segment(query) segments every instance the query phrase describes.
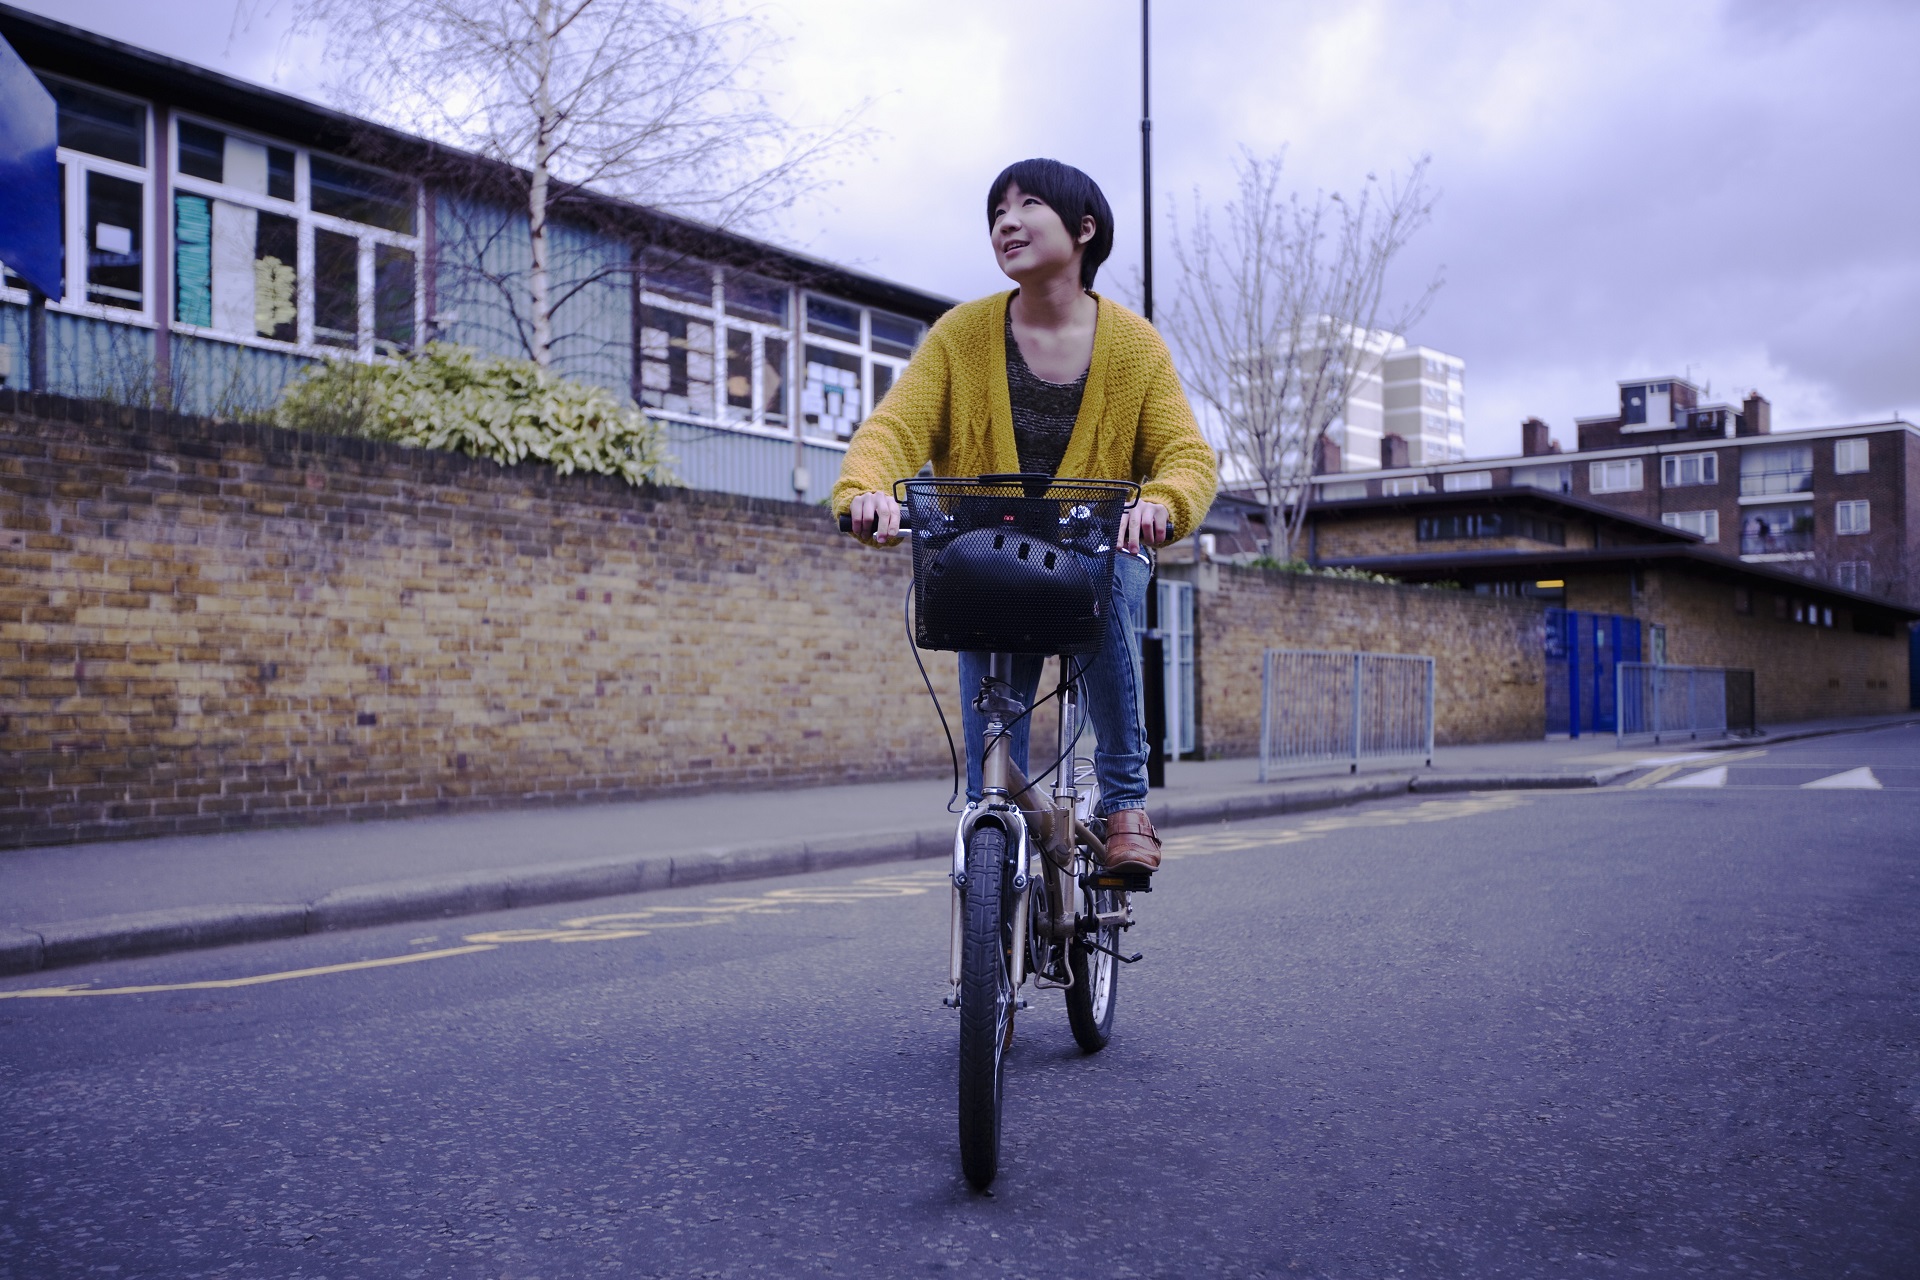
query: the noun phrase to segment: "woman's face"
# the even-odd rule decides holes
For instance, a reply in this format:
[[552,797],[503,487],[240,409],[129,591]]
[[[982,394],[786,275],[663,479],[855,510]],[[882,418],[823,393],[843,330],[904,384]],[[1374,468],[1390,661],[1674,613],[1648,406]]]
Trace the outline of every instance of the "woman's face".
[[1071,269],[1077,276],[1082,244],[1093,236],[1093,218],[1084,218],[1080,237],[1071,236],[1058,213],[1038,197],[1023,192],[1017,184],[1011,184],[995,207],[991,237],[998,265],[1009,278],[1020,281]]

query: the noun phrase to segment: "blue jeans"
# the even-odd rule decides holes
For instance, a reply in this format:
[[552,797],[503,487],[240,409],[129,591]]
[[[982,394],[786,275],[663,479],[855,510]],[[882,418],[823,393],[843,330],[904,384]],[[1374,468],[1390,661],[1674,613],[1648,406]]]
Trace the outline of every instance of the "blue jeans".
[[[1148,756],[1142,719],[1141,676],[1138,629],[1145,626],[1145,597],[1152,570],[1140,558],[1121,552],[1115,554],[1112,585],[1113,601],[1105,642],[1097,654],[1064,660],[1085,666],[1080,687],[1097,742],[1094,758],[1103,814],[1145,807],[1147,795],[1146,767]],[[990,667],[988,653],[964,651],[958,655],[962,729],[967,750],[967,793],[969,800],[980,800],[986,716],[971,705]],[[1038,655],[1017,655],[1013,665],[1013,689],[1027,706],[1032,706],[1045,658]],[[1013,761],[1025,772],[1029,762],[1030,716],[1020,719],[1007,735]]]

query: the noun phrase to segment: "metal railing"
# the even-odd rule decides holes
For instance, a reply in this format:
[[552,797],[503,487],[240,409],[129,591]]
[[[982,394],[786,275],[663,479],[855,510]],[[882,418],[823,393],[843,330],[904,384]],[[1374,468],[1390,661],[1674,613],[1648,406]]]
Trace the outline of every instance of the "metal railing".
[[1655,744],[1664,740],[1714,738],[1755,731],[1753,670],[1625,662],[1617,663],[1616,746],[1623,746],[1629,738],[1650,738]]
[[1268,649],[1263,659],[1260,780],[1267,781],[1274,772],[1303,764],[1347,760],[1354,772],[1362,760],[1402,757],[1433,758],[1435,661],[1431,656]]

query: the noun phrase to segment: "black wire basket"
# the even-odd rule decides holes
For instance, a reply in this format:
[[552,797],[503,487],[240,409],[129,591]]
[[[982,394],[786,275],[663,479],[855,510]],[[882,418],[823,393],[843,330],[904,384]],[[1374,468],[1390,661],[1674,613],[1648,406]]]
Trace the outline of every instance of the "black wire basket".
[[1138,496],[1137,485],[1034,475],[998,475],[974,479],[918,478],[900,482],[905,519],[912,531],[916,644],[923,649],[1078,655],[1096,653],[1104,642],[1110,613],[1113,560],[1123,510]]

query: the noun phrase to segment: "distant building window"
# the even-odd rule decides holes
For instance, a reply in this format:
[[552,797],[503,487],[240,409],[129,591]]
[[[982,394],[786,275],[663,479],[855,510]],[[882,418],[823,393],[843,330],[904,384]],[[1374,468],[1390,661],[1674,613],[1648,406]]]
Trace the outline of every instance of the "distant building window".
[[307,152],[308,194],[300,200],[295,174],[303,153],[182,117],[175,124],[173,320],[224,337],[333,348],[362,356],[403,354],[417,344],[421,242],[416,233],[418,191],[412,181]]
[[1865,438],[1836,440],[1834,448],[1834,468],[1836,473],[1844,474],[1865,472],[1869,470],[1869,440]]
[[1416,522],[1417,541],[1445,541],[1513,537],[1560,546],[1565,546],[1565,527],[1562,522],[1529,515],[1505,513],[1480,513],[1422,517]]
[[1871,563],[1867,561],[1844,561],[1836,566],[1836,584],[1844,589],[1863,593],[1870,592],[1872,588]]
[[810,296],[806,300],[806,326],[809,333],[855,344],[860,343],[862,339],[859,307]]
[[922,326],[915,321],[873,310],[869,313],[870,345],[874,351],[904,359],[912,356],[922,334]]
[[1367,498],[1367,484],[1363,481],[1352,481],[1320,485],[1320,496],[1323,501],[1337,501]]
[[728,271],[724,280],[725,308],[730,316],[780,327],[787,325],[790,288],[782,283],[741,272]]
[[1674,512],[1663,513],[1661,518],[1664,525],[1700,536],[1705,543],[1716,543],[1719,539],[1719,513],[1716,509],[1698,511]]
[[638,399],[643,406],[681,415],[711,419],[715,414],[714,391],[715,360],[714,325],[709,321],[657,306],[642,308],[638,357]]
[[1837,502],[1835,510],[1836,532],[1843,535],[1865,534],[1871,531],[1870,503],[1865,500]]
[[[862,361],[858,355],[810,344],[805,349],[806,365],[801,394],[801,414],[809,433],[830,439],[848,440],[865,415],[861,374]],[[810,315],[814,300],[809,299]]]
[[1627,458],[1597,461],[1590,464],[1589,488],[1591,492],[1600,493],[1637,491],[1643,488],[1643,473],[1641,458]]
[[1814,511],[1810,504],[1786,504],[1751,508],[1742,512],[1741,555],[1787,555],[1809,553],[1813,550]]
[[1662,483],[1664,487],[1675,487],[1716,484],[1718,480],[1717,471],[1717,453],[1702,453],[1683,455],[1669,455],[1662,458]]
[[1428,479],[1423,476],[1388,479],[1382,482],[1382,491],[1384,496],[1408,496],[1434,492]]
[[1511,483],[1516,486],[1533,488],[1563,494],[1571,493],[1571,464],[1515,467],[1511,473]]
[[1475,471],[1477,472],[1448,473],[1443,476],[1443,487],[1445,491],[1451,492],[1472,491],[1492,488],[1492,474],[1488,471]]
[[1812,447],[1808,444],[1764,447],[1750,447],[1742,451],[1740,469],[1740,496],[1763,496],[1810,492],[1813,486]]
[[57,103],[57,146],[141,168],[146,164],[146,109],[144,105],[61,80],[48,80],[47,87]]

